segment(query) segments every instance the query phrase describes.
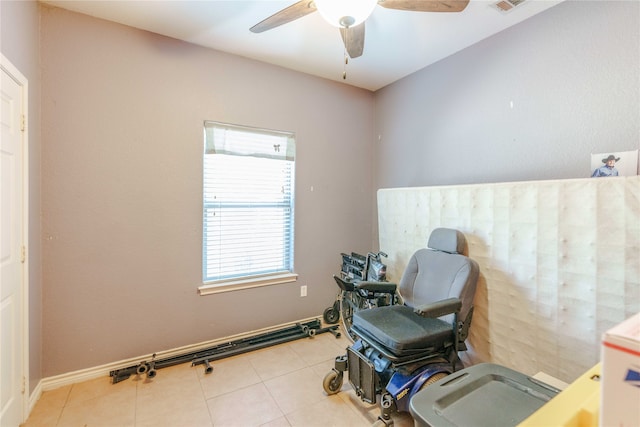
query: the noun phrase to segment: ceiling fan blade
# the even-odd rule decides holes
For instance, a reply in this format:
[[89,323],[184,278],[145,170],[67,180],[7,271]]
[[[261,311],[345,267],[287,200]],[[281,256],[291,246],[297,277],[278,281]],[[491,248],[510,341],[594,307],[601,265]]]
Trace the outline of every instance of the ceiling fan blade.
[[431,12],[461,12],[466,8],[470,0],[379,0],[379,5],[388,9],[393,9],[410,11]]
[[348,54],[352,58],[356,58],[362,55],[364,49],[365,27],[365,22],[364,22],[354,27],[344,28],[340,28],[340,32],[346,49]]
[[254,33],[260,33],[293,21],[313,12],[317,10],[313,0],[301,0],[267,18],[250,28],[250,31]]

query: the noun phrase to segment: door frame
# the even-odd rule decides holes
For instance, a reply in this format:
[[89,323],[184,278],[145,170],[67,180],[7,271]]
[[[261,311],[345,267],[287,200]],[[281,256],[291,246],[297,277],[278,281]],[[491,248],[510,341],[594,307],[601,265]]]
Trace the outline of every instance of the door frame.
[[25,251],[24,261],[22,265],[22,271],[21,302],[23,315],[22,324],[22,360],[22,422],[25,422],[28,417],[30,405],[29,356],[29,260],[29,181],[29,159],[28,110],[28,79],[0,52],[0,69],[6,73],[22,87],[22,113],[24,120],[24,129],[22,133],[22,161],[23,187],[20,191],[22,196],[22,245]]

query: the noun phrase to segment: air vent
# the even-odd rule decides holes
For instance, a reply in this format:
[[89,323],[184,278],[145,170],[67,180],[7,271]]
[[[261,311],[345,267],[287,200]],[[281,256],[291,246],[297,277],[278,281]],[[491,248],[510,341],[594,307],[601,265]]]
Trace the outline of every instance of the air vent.
[[503,13],[506,13],[511,11],[515,8],[519,6],[527,0],[501,0],[497,2],[492,4],[492,8],[493,7]]

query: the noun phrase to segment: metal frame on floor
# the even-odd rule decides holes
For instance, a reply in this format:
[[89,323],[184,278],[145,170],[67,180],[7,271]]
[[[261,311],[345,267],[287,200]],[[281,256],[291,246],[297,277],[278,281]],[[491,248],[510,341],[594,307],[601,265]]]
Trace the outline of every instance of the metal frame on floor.
[[139,375],[146,374],[147,378],[154,378],[157,374],[157,370],[163,368],[189,362],[192,366],[204,365],[206,375],[214,371],[209,362],[229,357],[307,337],[311,338],[320,333],[330,332],[337,338],[341,336],[337,325],[322,328],[319,318],[310,321],[273,331],[224,343],[202,350],[172,357],[156,360],[155,353],[150,361],[143,361],[135,365],[111,371],[112,384],[124,381],[134,374]]

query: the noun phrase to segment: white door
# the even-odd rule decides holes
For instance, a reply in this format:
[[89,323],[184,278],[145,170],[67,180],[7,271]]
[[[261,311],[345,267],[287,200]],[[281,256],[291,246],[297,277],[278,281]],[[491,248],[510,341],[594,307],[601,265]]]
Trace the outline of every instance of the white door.
[[26,283],[24,241],[26,233],[24,229],[25,201],[24,157],[25,153],[23,110],[25,103],[25,86],[12,78],[3,56],[0,92],[1,137],[0,142],[0,273],[0,421],[0,425],[10,427],[17,426],[23,421],[26,397],[24,393],[25,381],[25,330],[26,326],[25,315]]

